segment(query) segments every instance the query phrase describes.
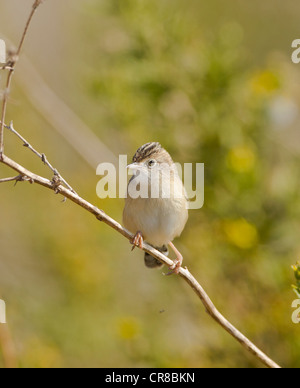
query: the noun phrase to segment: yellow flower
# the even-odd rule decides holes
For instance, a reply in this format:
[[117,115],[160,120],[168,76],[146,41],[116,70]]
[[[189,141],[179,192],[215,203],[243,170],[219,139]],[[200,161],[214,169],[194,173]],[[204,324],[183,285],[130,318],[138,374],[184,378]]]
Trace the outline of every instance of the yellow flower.
[[120,338],[126,340],[130,340],[134,338],[139,334],[140,330],[140,325],[138,321],[133,317],[124,317],[119,320],[118,325],[118,333]]
[[246,173],[252,171],[255,166],[256,162],[256,155],[255,153],[250,147],[246,146],[241,146],[233,148],[229,153],[228,152],[227,160],[229,167],[233,170],[239,173]]
[[251,249],[257,244],[258,240],[258,233],[256,227],[248,222],[242,218],[243,219],[232,220],[228,220],[224,222],[224,230],[227,238],[230,243],[242,249]]
[[266,70],[264,71],[258,72],[254,74],[250,81],[253,92],[258,95],[269,95],[273,93],[279,89],[280,87],[280,81],[279,77],[275,73],[270,70]]
[[37,338],[33,338],[28,341],[23,357],[25,366],[37,368],[58,368],[62,366],[62,357],[58,348],[53,345],[46,344],[41,340]]

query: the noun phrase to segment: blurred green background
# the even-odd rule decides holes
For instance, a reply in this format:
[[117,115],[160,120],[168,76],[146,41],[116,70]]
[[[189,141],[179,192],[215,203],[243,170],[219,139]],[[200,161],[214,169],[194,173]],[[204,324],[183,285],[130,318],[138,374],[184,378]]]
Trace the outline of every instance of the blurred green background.
[[[191,212],[188,226],[177,243],[184,255],[186,264],[227,318],[277,362],[286,367],[299,367],[300,351],[299,327],[291,322],[291,303],[296,297],[290,286],[294,281],[291,267],[300,257],[299,235],[300,123],[299,65],[291,63],[291,42],[299,36],[299,18],[300,4],[293,1],[246,1],[152,0],[45,0],[34,20],[24,48],[24,54],[51,89],[115,155],[128,154],[130,158],[139,146],[149,141],[160,141],[178,162],[205,162],[205,204],[202,210]],[[60,197],[36,185],[9,183],[0,186],[0,297],[6,301],[8,326],[0,326],[0,367],[16,363],[21,367],[261,367],[259,363],[208,317],[199,301],[183,281],[175,276],[166,278],[158,271],[149,271],[144,266],[142,253],[132,249],[126,240],[70,202],[62,203]],[[16,128],[56,166],[78,193],[121,222],[123,200],[99,200],[96,195],[96,165],[89,164],[72,141],[72,136],[62,137],[61,128],[55,123],[58,116],[72,132],[72,124],[59,108],[53,108],[49,96],[41,92],[37,99],[47,104],[48,114],[31,98],[38,81],[31,80],[25,88],[23,81],[30,80],[21,57],[14,81],[7,119],[13,119]],[[1,1],[0,8],[0,34],[17,46],[32,0]],[[36,172],[52,178],[47,170],[15,137],[6,133],[6,153]],[[11,171],[0,165],[0,177],[12,176]],[[106,160],[99,148],[99,163]]]

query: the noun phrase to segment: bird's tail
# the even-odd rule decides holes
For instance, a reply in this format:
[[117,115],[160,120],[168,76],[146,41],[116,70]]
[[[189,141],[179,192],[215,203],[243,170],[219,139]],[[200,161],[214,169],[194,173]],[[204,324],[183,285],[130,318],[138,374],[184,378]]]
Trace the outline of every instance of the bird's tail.
[[[144,259],[146,267],[153,269],[154,268],[158,268],[162,266],[163,266],[163,264],[155,258],[150,255],[151,254],[145,253],[145,255]],[[169,251],[167,247],[168,246],[164,246],[159,248],[153,247],[162,253],[167,256],[169,255]]]

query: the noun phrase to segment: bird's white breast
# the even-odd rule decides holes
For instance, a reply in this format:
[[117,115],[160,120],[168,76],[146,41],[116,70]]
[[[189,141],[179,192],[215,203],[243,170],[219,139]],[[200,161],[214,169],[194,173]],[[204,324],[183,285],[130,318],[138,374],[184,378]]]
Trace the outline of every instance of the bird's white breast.
[[181,195],[175,195],[180,198],[170,197],[172,198],[141,198],[133,199],[129,197],[126,201],[123,217],[124,226],[132,233],[141,232],[145,240],[150,244],[156,247],[160,247],[167,244],[172,241],[181,234],[186,224],[188,217],[187,202],[181,181],[180,180],[176,183],[180,186]]

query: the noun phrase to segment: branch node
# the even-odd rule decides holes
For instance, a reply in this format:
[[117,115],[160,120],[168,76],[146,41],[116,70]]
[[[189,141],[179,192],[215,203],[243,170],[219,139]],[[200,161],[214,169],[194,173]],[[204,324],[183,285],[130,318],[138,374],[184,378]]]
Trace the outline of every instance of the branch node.
[[54,190],[55,194],[59,194],[61,191],[59,188],[59,187],[62,183],[60,177],[58,175],[54,175],[51,182]]
[[40,4],[42,4],[43,0],[36,0],[34,4],[33,3],[33,8],[34,10],[37,9]]
[[96,216],[97,220],[101,221],[102,223],[104,221],[104,217],[100,214],[97,214]]
[[8,178],[7,181],[15,181],[14,187],[15,186],[16,186],[18,182],[23,182],[27,181],[31,184],[34,184],[35,183],[33,178],[31,178],[22,174],[19,175],[13,178]]
[[18,182],[21,182],[25,180],[25,177],[24,176],[20,174],[18,177],[16,177],[14,186],[16,186]]
[[15,71],[15,67],[17,63],[19,60],[19,56],[16,49],[10,49],[8,52],[8,57],[9,57],[8,61],[5,66],[10,68],[10,71],[13,72]]
[[47,162],[47,159],[45,154],[43,152],[41,155],[41,159],[44,164],[48,163]]

